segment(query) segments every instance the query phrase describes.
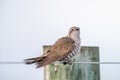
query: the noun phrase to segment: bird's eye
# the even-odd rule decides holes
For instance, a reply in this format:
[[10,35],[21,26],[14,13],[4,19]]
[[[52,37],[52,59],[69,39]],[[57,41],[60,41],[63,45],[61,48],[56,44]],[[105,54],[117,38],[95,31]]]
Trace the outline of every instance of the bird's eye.
[[71,29],[72,32],[74,29]]
[[70,34],[73,30],[75,29],[71,29]]

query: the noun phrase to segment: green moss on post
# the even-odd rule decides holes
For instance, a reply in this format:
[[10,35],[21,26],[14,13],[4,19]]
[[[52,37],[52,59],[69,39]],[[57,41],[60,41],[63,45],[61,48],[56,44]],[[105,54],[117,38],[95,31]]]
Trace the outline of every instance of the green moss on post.
[[[47,66],[44,67],[44,80],[100,80],[100,73],[99,64],[84,64],[74,63],[70,65],[69,64],[65,65],[61,64],[55,65],[56,64],[51,64]],[[80,53],[73,58],[72,60],[81,62],[99,62],[99,48],[97,47],[92,47],[82,46],[81,49]],[[44,46],[44,51],[48,50],[50,46]]]

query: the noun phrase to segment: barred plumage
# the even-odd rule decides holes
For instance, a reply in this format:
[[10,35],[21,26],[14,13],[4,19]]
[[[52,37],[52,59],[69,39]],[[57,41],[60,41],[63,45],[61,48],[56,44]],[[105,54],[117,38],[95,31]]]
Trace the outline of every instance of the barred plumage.
[[[79,53],[80,49],[80,45],[81,41],[80,36],[77,32],[76,34],[74,33],[69,33],[68,37],[69,37],[74,40],[75,42],[75,47],[72,52],[71,52],[66,56],[62,59],[59,61],[63,61],[67,60],[68,61],[78,53]],[[71,32],[71,31],[70,30],[70,32]],[[71,35],[71,34],[72,34],[73,35]],[[76,36],[75,37],[75,35],[76,35]],[[70,36],[69,36],[69,35],[70,35]]]
[[63,61],[68,60],[72,58],[77,54],[79,53],[80,49],[80,45],[78,46],[70,53],[64,58],[60,61]]

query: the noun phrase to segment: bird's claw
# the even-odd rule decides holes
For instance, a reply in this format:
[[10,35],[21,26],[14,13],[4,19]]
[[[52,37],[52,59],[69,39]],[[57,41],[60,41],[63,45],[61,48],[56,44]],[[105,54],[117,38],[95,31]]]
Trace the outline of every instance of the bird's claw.
[[72,65],[71,61],[64,61],[63,64],[66,65],[67,64]]

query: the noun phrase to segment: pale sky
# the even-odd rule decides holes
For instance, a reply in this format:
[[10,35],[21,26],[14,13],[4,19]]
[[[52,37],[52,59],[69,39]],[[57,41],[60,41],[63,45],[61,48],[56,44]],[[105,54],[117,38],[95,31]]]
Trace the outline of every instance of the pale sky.
[[[67,35],[68,31],[71,26],[77,26],[81,28],[81,33],[82,45],[87,46],[99,46],[100,48],[100,61],[104,62],[107,61],[120,61],[120,7],[120,1],[118,0],[0,0],[0,61],[21,61],[26,58],[38,56],[42,54],[43,50],[42,46],[45,45],[50,45],[52,44],[59,38]],[[34,65],[28,66],[29,65],[19,64],[10,64],[8,65],[0,65],[0,80],[43,80],[43,68],[37,69],[36,69]],[[101,75],[101,80],[115,80],[115,79],[119,80],[120,64],[118,65],[110,65],[106,64],[102,65],[101,65],[100,69]]]

